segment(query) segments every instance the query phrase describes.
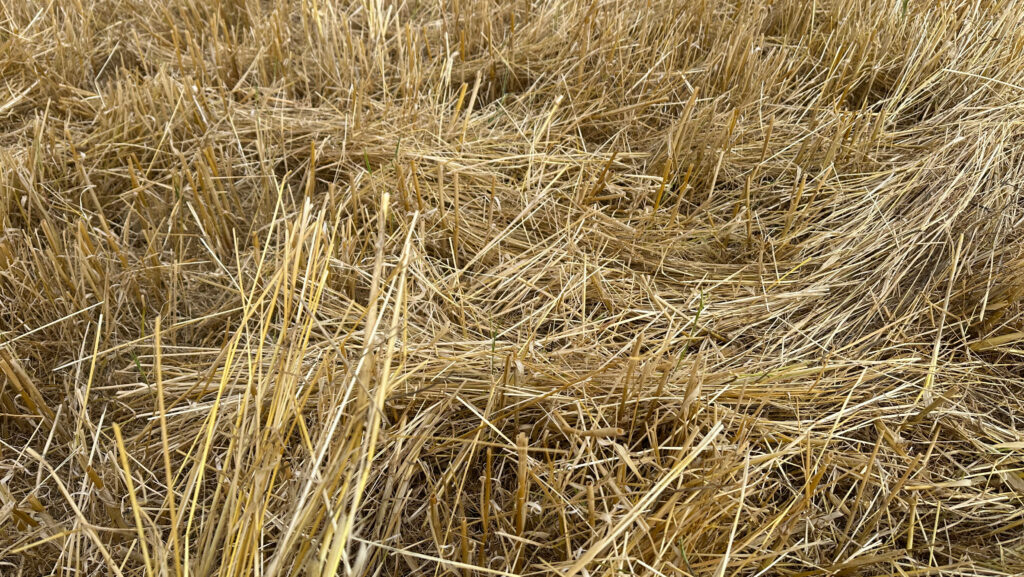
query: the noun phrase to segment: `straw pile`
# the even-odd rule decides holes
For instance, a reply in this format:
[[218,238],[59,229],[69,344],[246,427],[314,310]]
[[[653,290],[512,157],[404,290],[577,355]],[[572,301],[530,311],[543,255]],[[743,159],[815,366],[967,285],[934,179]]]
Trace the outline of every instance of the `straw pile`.
[[1019,575],[1024,569],[1024,121],[1024,4],[1016,0],[946,3],[851,0],[701,1],[530,1],[134,0],[10,0],[0,12],[0,575],[242,576],[425,575]]

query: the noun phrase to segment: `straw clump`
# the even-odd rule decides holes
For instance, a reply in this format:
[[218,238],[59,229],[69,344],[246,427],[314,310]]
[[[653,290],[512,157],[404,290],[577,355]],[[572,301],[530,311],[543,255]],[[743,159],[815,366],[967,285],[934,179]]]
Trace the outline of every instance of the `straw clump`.
[[71,2],[11,0],[0,12],[0,575],[312,575],[1019,575],[1024,569],[1024,370],[1024,173],[1024,5],[1015,0],[946,3],[846,0],[757,2],[333,2],[321,0],[86,0]]

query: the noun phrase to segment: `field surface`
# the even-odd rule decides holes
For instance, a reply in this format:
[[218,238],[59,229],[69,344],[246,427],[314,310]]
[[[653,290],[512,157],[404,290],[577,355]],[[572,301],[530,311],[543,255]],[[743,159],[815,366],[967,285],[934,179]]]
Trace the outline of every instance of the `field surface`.
[[1024,1],[414,0],[5,0],[0,5],[0,574],[5,577],[558,576],[1010,576],[1024,573]]

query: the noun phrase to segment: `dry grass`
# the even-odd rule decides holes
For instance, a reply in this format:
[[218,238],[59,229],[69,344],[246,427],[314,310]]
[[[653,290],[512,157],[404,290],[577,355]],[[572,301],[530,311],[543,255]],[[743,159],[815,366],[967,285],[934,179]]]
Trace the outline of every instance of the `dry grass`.
[[917,2],[850,0],[743,2],[479,0],[340,3],[329,0],[8,0],[0,5],[0,570],[3,576],[478,575],[1021,575],[1024,562],[1024,29],[1021,1]]

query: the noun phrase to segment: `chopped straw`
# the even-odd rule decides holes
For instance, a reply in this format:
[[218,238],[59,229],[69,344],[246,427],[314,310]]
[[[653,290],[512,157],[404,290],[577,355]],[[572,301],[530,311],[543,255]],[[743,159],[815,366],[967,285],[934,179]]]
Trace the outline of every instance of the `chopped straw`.
[[1024,2],[570,0],[339,2],[324,0],[5,0],[0,9],[0,575],[123,575],[127,577],[434,576],[1009,576],[1024,572]]

